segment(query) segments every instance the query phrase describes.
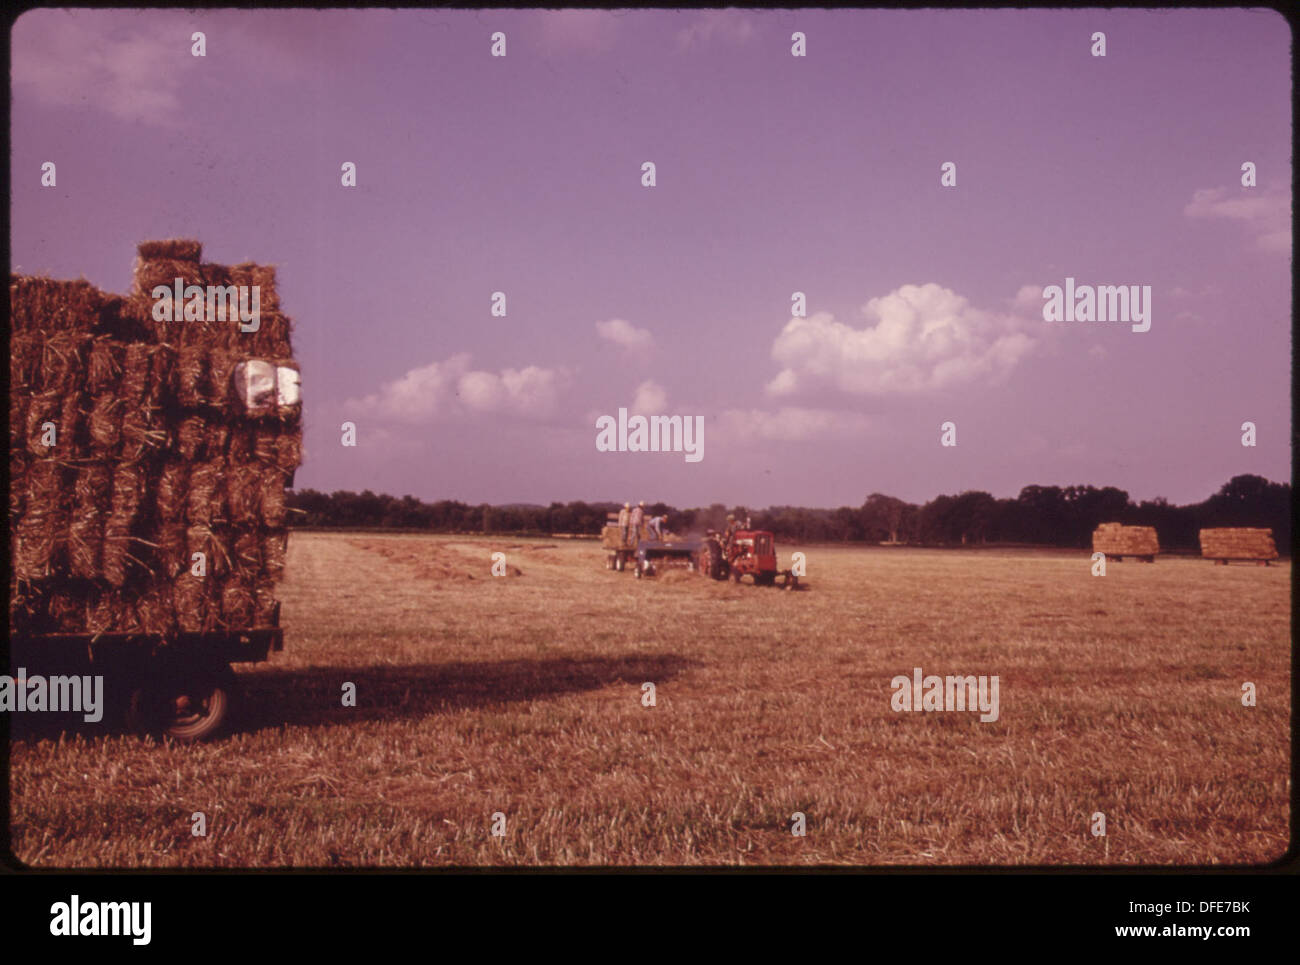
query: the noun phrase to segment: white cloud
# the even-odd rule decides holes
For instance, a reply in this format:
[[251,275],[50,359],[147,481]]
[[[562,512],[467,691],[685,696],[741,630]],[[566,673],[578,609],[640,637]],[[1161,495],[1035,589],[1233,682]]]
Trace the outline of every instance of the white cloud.
[[733,9],[723,10],[715,9],[703,12],[689,25],[678,32],[676,40],[677,50],[683,51],[699,44],[705,44],[715,39],[734,44],[747,43],[754,33],[753,23],[743,12]]
[[1026,284],[1019,289],[1012,303],[1017,311],[1036,317],[1041,318],[1042,309],[1045,302],[1043,294],[1044,285]]
[[860,435],[870,429],[872,424],[868,417],[858,413],[795,407],[783,407],[774,412],[751,409],[747,410],[733,409],[722,412],[717,418],[717,432],[725,438],[741,442],[764,441],[796,441],[829,438],[845,438]]
[[1196,219],[1226,219],[1242,223],[1254,234],[1257,247],[1262,250],[1283,253],[1291,251],[1291,201],[1289,193],[1277,191],[1260,191],[1255,188],[1221,188],[1196,189],[1191,200],[1184,208],[1184,216]]
[[559,394],[567,382],[567,375],[562,371],[529,366],[521,370],[505,369],[495,372],[470,369],[471,356],[464,353],[408,371],[403,377],[386,384],[376,393],[348,401],[347,406],[358,412],[405,422],[424,422],[473,413],[488,413],[544,419],[554,411]]
[[667,394],[663,387],[651,380],[647,380],[639,385],[629,410],[631,414],[665,414],[667,405]]
[[646,354],[652,349],[654,343],[652,334],[646,329],[639,328],[622,319],[614,319],[595,323],[595,328],[599,336],[620,346],[631,354]]
[[[828,312],[790,320],[775,340],[771,355],[784,368],[766,385],[768,394],[782,397],[813,386],[828,386],[850,393],[912,392],[945,388],[982,381],[992,383],[1002,380],[1033,348],[1037,340],[1026,332],[1033,323],[1009,314],[1000,314],[974,308],[965,298],[935,283],[903,286],[882,297],[872,299],[861,309],[869,324],[862,330],[837,321]],[[1018,302],[1030,286],[1023,287]]]

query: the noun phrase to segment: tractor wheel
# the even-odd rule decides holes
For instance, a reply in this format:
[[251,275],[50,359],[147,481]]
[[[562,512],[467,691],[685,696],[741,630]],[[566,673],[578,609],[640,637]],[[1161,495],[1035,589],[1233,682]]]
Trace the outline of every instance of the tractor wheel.
[[755,575],[755,581],[757,585],[764,586],[771,586],[775,584],[776,578],[776,572],[762,572]]
[[726,579],[726,575],[723,569],[724,564],[720,546],[716,540],[709,539],[699,553],[699,571],[710,578],[716,580]]

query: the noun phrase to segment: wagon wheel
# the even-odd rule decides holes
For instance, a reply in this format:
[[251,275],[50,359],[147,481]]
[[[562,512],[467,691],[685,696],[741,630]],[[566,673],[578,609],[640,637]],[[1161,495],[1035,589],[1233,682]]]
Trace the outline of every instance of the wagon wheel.
[[131,694],[127,714],[127,723],[132,729],[165,734],[180,742],[194,742],[209,739],[221,731],[229,719],[237,691],[236,676],[227,665],[215,668],[200,668],[171,674],[155,684],[136,688]]

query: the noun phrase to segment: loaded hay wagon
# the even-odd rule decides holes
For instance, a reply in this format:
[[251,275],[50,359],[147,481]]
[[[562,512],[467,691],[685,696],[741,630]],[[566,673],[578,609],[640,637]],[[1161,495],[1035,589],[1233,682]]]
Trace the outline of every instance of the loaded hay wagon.
[[1117,562],[1122,561],[1124,556],[1132,556],[1152,564],[1160,550],[1156,528],[1148,526],[1129,526],[1114,522],[1100,524],[1093,533],[1092,540],[1093,551],[1104,553],[1108,559]]
[[1214,560],[1216,565],[1227,565],[1232,561],[1252,562],[1266,566],[1279,557],[1271,530],[1267,528],[1211,528],[1198,531],[1203,558]]
[[602,530],[602,545],[606,552],[606,569],[622,571],[635,564],[637,544],[646,536],[646,523],[642,523],[639,533],[629,533],[625,539],[622,530],[618,523],[618,513],[608,513],[606,523]]
[[[202,262],[199,242],[174,241],[141,243],[130,296],[103,293],[86,282],[11,275],[10,448],[10,669],[90,667],[105,678],[105,694],[133,726],[189,741],[211,737],[227,720],[236,691],[232,663],[261,661],[284,646],[274,588],[283,573],[287,545],[285,493],[301,460],[301,407],[298,366],[292,357],[289,319],[279,311],[274,268],[247,263],[230,267]],[[163,287],[183,295],[174,316],[163,309]],[[253,308],[249,318],[226,308]]]

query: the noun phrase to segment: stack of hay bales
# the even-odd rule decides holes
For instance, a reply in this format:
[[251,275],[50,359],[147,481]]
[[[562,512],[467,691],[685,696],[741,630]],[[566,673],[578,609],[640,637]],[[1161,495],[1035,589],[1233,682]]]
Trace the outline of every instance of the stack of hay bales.
[[1212,528],[1200,530],[1199,535],[1203,558],[1212,559],[1225,564],[1231,560],[1269,561],[1277,559],[1278,555],[1271,529],[1265,528]]
[[[202,263],[197,241],[142,243],[135,268],[133,292],[125,297],[102,293],[87,283],[11,275],[10,463],[10,631],[31,634],[67,632],[197,632],[273,625],[275,584],[282,573],[287,543],[285,492],[301,459],[301,405],[271,403],[249,412],[234,389],[235,368],[243,360],[260,359],[294,371],[288,318],[280,313],[273,268],[247,264],[229,267]],[[177,277],[187,285],[260,285],[260,327],[243,333],[238,320],[154,321],[154,285],[173,286]],[[194,553],[205,553],[206,574],[194,575]]]
[[1154,527],[1144,526],[1128,526],[1113,522],[1100,524],[1093,533],[1092,540],[1094,552],[1102,552],[1109,558],[1120,559],[1124,556],[1132,556],[1154,560],[1154,556],[1160,552],[1157,533]]

